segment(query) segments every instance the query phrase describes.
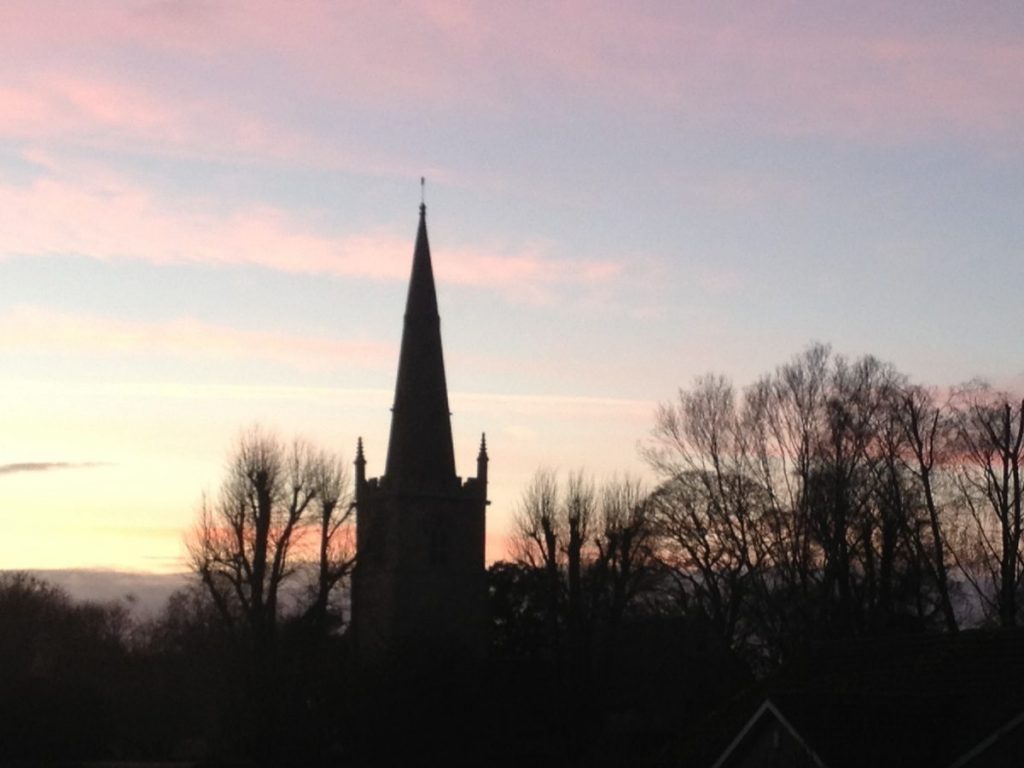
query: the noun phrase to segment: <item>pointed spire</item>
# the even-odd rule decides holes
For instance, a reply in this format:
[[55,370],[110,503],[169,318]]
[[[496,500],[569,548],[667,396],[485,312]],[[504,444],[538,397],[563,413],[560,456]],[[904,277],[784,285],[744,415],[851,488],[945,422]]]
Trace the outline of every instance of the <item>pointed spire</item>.
[[426,226],[426,207],[422,202],[406,307],[385,476],[390,487],[401,490],[431,492],[446,490],[456,484],[454,455],[435,286]]
[[486,434],[482,433],[479,453],[477,459],[477,480],[485,486],[487,482],[487,472],[489,459],[488,456],[486,442]]
[[421,203],[419,221],[405,313],[407,330],[410,315],[426,318],[437,318],[438,312],[434,279],[432,270],[431,257],[426,226],[426,207]]
[[364,455],[362,439],[359,436],[357,443],[356,457],[354,462],[355,468],[355,484],[357,496],[362,488],[366,483],[366,476],[365,472],[366,462]]

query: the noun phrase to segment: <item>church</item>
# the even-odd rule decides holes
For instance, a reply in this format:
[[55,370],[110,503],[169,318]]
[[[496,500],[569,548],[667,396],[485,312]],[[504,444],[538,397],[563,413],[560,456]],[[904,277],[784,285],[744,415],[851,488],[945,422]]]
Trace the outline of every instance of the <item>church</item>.
[[355,463],[355,484],[357,556],[352,588],[355,663],[365,673],[397,676],[418,669],[482,660],[486,650],[487,620],[485,557],[485,519],[488,459],[485,440],[482,436],[475,477],[464,480],[457,476],[436,293],[427,233],[425,204],[421,205],[406,305],[387,456],[383,476],[367,478],[367,461],[360,438]]

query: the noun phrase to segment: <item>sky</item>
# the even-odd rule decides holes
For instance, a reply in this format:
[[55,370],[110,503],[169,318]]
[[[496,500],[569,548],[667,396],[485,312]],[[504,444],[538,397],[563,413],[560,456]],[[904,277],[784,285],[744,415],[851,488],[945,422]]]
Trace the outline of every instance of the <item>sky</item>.
[[520,492],[537,468],[585,469],[598,479],[631,474],[651,479],[636,449],[649,435],[656,407],[705,372],[725,373],[741,388],[818,340],[849,356],[876,354],[919,382],[943,387],[981,376],[1007,388],[1024,385],[1021,297],[1024,281],[1024,7],[1017,2],[415,2],[207,2],[203,0],[13,0],[0,5],[0,454],[0,568],[102,568],[167,573],[185,569],[183,541],[204,492],[216,492],[232,444],[252,424],[310,440],[351,460],[361,435],[371,476],[382,474],[405,297],[424,175],[459,470],[470,476],[482,431],[491,456],[488,558],[500,558]]

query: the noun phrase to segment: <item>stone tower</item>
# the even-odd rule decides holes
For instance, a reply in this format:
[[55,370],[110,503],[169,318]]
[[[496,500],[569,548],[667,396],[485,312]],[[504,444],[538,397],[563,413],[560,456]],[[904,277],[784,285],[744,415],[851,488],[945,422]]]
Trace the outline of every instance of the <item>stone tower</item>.
[[483,438],[477,460],[477,476],[463,481],[456,475],[453,444],[436,295],[425,219],[426,207],[422,204],[408,292],[385,471],[381,477],[368,479],[361,439],[356,455],[357,561],[353,578],[353,628],[357,664],[364,671],[400,674],[451,660],[479,660],[486,649],[486,590],[484,548],[488,456]]

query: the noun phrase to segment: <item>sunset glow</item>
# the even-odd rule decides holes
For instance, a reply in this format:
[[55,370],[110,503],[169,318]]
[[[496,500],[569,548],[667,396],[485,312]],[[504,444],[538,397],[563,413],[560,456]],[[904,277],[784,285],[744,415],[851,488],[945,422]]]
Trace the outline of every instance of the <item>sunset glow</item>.
[[419,198],[423,175],[444,342],[458,473],[471,476],[480,434],[486,432],[491,457],[488,558],[500,558],[520,490],[537,467],[585,468],[598,477],[648,474],[635,448],[649,435],[656,405],[708,370],[729,374],[740,388],[818,339],[847,355],[875,354],[923,383],[946,387],[979,375],[1007,388],[1024,384],[1024,351],[1017,318],[1024,273],[1024,14],[1019,4],[864,3],[847,7],[772,2],[707,8],[663,3],[245,3],[98,0],[90,3],[8,2],[0,8],[0,443],[0,569],[96,567],[165,572],[185,569],[184,539],[203,492],[217,489],[230,446],[251,423],[310,439],[351,459],[361,435],[371,477],[382,473]]

